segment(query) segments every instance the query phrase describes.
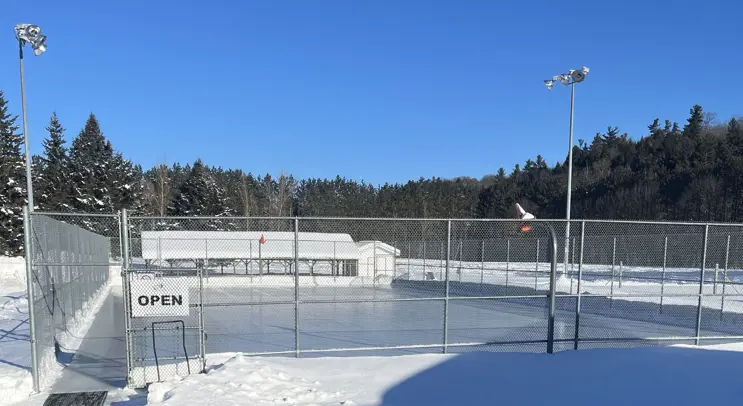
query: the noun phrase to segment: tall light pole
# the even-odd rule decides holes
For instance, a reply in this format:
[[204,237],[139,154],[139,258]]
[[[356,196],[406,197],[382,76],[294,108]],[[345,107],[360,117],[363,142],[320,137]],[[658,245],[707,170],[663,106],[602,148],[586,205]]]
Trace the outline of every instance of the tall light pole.
[[46,51],[46,36],[42,35],[39,27],[31,24],[17,24],[14,29],[19,45],[20,72],[23,126],[25,153],[26,174],[27,180],[28,207],[31,213],[34,209],[31,167],[31,159],[26,110],[24,72],[24,57],[23,48],[26,43],[31,44],[35,55],[38,56]]
[[570,234],[571,205],[572,185],[572,169],[573,161],[572,157],[573,147],[573,128],[574,108],[575,84],[584,81],[589,70],[586,66],[576,70],[571,70],[566,74],[561,74],[544,81],[547,89],[551,91],[555,82],[559,82],[566,86],[571,86],[571,92],[570,117],[569,140],[568,169],[567,195],[566,214],[565,242],[564,247],[564,267],[563,272],[567,272],[569,254]]

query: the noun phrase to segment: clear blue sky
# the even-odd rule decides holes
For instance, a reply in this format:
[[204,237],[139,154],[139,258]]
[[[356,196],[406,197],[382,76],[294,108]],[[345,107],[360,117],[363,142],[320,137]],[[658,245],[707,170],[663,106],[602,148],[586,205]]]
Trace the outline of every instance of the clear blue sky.
[[147,168],[159,162],[191,162],[199,157],[211,165],[273,175],[283,170],[302,178],[344,176],[377,184],[426,177],[484,176],[542,154],[551,165],[567,156],[570,90],[561,86],[548,93],[541,81],[556,74],[585,65],[591,69],[588,79],[576,89],[575,138],[588,140],[611,124],[639,138],[655,117],[683,122],[695,102],[725,118],[743,114],[742,2],[736,1],[524,1],[520,2],[405,0],[219,1],[132,0],[122,1],[65,1],[3,2],[0,15],[0,85],[16,114],[21,114],[17,48],[11,29],[17,22],[37,23],[48,36],[48,52],[39,58],[27,51],[26,76],[32,153],[39,153],[49,115],[56,109],[70,139],[80,131],[89,112],[97,114],[104,132],[118,150]]

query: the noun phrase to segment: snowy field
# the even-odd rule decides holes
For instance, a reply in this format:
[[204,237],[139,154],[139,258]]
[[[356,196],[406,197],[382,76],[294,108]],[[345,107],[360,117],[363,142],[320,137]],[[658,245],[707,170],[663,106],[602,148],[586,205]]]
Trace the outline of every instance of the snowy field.
[[[664,271],[657,267],[634,267],[615,265],[612,272],[612,265],[594,264],[584,264],[580,281],[580,294],[585,295],[612,296],[615,300],[636,301],[659,304],[663,295],[663,305],[674,305],[697,306],[700,283],[700,268],[668,268]],[[449,281],[469,283],[473,292],[478,292],[477,284],[527,288],[548,291],[550,263],[522,262],[487,262],[483,263],[450,261]],[[743,269],[716,269],[712,267],[705,270],[703,292],[706,296],[702,302],[703,307],[728,312],[743,313]],[[408,280],[427,280],[426,273],[439,281],[445,278],[445,267],[440,260],[426,260],[425,268],[422,260],[398,259],[395,277]],[[557,289],[558,294],[578,295],[578,265],[568,265],[566,274],[562,263],[557,263],[558,272]],[[692,295],[693,297],[679,297],[674,295]]]
[[743,344],[714,347],[680,347],[589,350],[564,352],[553,355],[516,353],[471,353],[455,355],[427,354],[387,357],[320,358],[316,359],[252,358],[237,354],[219,354],[210,356],[207,374],[174,379],[149,386],[148,404],[194,406],[207,405],[369,405],[393,406],[412,405],[562,405],[677,405],[738,404],[743,396],[743,389],[738,381],[743,371]]

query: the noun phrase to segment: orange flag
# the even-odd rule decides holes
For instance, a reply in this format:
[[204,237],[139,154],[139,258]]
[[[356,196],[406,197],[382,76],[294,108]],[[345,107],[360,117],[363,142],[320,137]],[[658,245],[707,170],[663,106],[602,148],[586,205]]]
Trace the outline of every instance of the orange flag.
[[259,240],[260,245],[261,244],[264,244],[265,242],[265,238],[263,234],[262,234]]

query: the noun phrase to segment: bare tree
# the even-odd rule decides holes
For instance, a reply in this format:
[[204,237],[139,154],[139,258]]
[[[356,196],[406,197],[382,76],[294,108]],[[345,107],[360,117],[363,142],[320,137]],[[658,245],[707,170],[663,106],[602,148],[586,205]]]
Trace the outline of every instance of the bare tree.
[[279,217],[283,216],[285,212],[287,215],[291,215],[292,207],[292,198],[296,186],[296,182],[294,178],[290,176],[288,176],[282,171],[280,175],[279,181],[277,198],[278,214]]
[[169,168],[164,164],[160,164],[155,169],[155,178],[153,182],[153,196],[155,205],[154,205],[158,215],[162,216],[166,215],[168,206],[170,201],[171,183],[170,184]]
[[[252,186],[249,181],[248,177],[243,175],[240,183],[238,192],[242,208],[242,215],[249,218],[254,211],[256,204],[254,193]],[[249,219],[246,219],[246,231],[250,230]]]

